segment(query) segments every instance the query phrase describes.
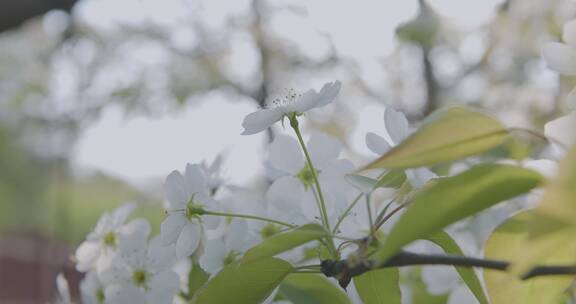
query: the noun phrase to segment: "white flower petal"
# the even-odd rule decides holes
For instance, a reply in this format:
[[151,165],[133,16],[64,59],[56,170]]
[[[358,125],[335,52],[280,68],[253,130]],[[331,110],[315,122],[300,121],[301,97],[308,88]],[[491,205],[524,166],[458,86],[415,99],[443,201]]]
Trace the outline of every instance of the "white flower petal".
[[258,133],[265,130],[276,122],[282,119],[284,114],[280,108],[272,108],[268,109],[262,109],[247,115],[243,120],[242,125],[244,128],[242,135],[249,135]]
[[571,20],[563,26],[563,30],[562,37],[564,42],[570,46],[576,48],[576,20]]
[[576,144],[576,110],[570,114],[559,118],[550,122],[545,125],[545,136],[551,139],[559,141],[566,146],[569,147]]
[[246,240],[249,232],[248,229],[248,224],[246,220],[235,218],[237,219],[233,219],[227,227],[226,234],[224,235],[225,239],[226,247],[231,250],[242,251],[246,248]]
[[477,299],[476,298],[471,292],[469,288],[462,284],[459,284],[461,285],[454,290],[453,289],[446,304],[451,304],[472,303],[478,303]]
[[222,222],[220,216],[216,216],[207,215],[203,216],[202,217],[202,223],[203,223],[205,228],[208,229],[212,230],[218,228],[221,222]]
[[544,58],[547,63],[548,67],[562,74],[569,75],[576,75],[576,49],[567,45],[561,43],[555,42],[550,42],[545,45],[542,49],[542,54]]
[[56,282],[58,297],[57,295],[58,301],[56,302],[63,304],[71,304],[72,302],[71,298],[69,285],[67,280],[63,274],[64,273],[60,273],[57,275]]
[[308,149],[313,163],[316,168],[321,170],[329,163],[337,159],[341,152],[342,146],[340,142],[337,138],[318,132],[314,132],[311,136],[307,144]]
[[409,127],[407,119],[403,113],[395,110],[391,107],[387,107],[384,112],[384,121],[386,130],[388,134],[394,145],[396,145],[403,141],[409,134]]
[[554,161],[547,159],[540,159],[536,160],[528,160],[524,162],[524,167],[538,172],[544,176],[550,179],[551,179],[555,176],[556,176],[558,169],[558,163]]
[[117,285],[106,287],[105,292],[105,298],[107,304],[139,304],[146,303],[146,296],[145,291],[132,285],[125,286]]
[[142,238],[146,239],[149,236],[151,228],[149,223],[146,219],[142,218],[138,218],[131,221],[125,225],[118,231],[122,233],[122,234],[137,235]]
[[391,147],[389,143],[382,137],[374,133],[370,132],[366,134],[366,144],[369,150],[374,153],[378,155],[382,155],[389,151]]
[[269,148],[269,152],[268,161],[271,167],[293,175],[297,174],[304,166],[304,159],[298,143],[294,138],[283,135],[278,135],[270,145]]
[[176,247],[176,255],[178,259],[187,257],[191,255],[197,248],[199,244],[201,235],[201,230],[200,226],[194,223],[189,223],[185,225],[177,240]]
[[421,271],[422,279],[426,283],[428,291],[432,294],[436,295],[445,294],[451,291],[457,287],[460,282],[459,277],[453,267],[445,267],[427,266],[423,266]]
[[99,219],[94,230],[94,233],[88,236],[89,241],[90,240],[95,240],[102,237],[109,231],[115,228],[113,225],[114,221],[113,219],[113,215],[108,213],[104,213]]
[[299,207],[297,207],[304,193],[304,189],[301,183],[298,179],[291,177],[284,177],[275,181],[269,188],[266,194],[266,198],[268,202],[276,207],[281,210],[289,211]]
[[164,246],[161,241],[160,237],[157,236],[150,241],[148,245],[147,260],[147,269],[157,272],[165,270],[169,268],[174,264],[175,260],[175,246]]
[[175,272],[170,270],[171,271],[165,271],[158,273],[152,277],[149,283],[150,290],[149,290],[147,295],[148,303],[169,304],[173,303],[173,299],[178,291],[179,285],[179,277]]
[[209,273],[213,274],[220,270],[223,266],[224,260],[227,254],[226,246],[222,241],[218,239],[210,240],[207,243],[204,254],[200,257],[199,261],[200,265],[203,269]]
[[193,164],[187,164],[185,172],[185,178],[187,183],[187,187],[190,193],[203,193],[207,192],[206,177],[200,165],[196,164],[192,165]]
[[430,180],[438,177],[435,173],[430,170],[426,168],[417,168],[419,169],[415,169],[407,170],[405,172],[407,177],[414,188],[420,188],[423,186]]
[[160,228],[162,228],[160,232],[162,241],[164,245],[167,245],[175,243],[178,237],[184,226],[188,221],[183,213],[177,212],[171,212],[162,223]]
[[112,214],[112,226],[117,227],[123,224],[127,219],[136,207],[136,203],[125,203],[118,207]]
[[322,107],[327,105],[333,101],[340,91],[341,85],[340,81],[337,81],[324,84],[320,91],[318,93],[314,90],[309,90],[299,97],[297,101],[289,105],[288,110],[302,113],[314,108]]
[[165,193],[168,201],[169,208],[174,209],[181,209],[185,207],[189,200],[191,195],[188,185],[184,177],[181,173],[177,171],[173,171],[168,175],[164,184]]
[[77,259],[76,267],[78,271],[83,272],[88,270],[93,267],[97,259],[100,255],[101,249],[101,244],[94,242],[83,242],[77,249],[75,253],[76,261]]

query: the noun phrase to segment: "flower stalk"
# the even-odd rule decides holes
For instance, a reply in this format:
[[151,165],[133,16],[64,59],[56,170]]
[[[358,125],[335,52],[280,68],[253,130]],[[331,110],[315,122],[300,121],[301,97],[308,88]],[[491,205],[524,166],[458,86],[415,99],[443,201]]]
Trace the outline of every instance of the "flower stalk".
[[[317,172],[313,164],[299,128],[299,123],[297,117],[297,113],[294,113],[288,117],[290,121],[290,125],[293,129],[297,137],[306,159],[307,165],[309,167],[311,176],[313,180],[316,189],[318,201],[318,205],[321,217],[322,223],[326,230],[327,231],[331,231],[331,227],[329,221],[327,213],[326,206],[322,190],[318,179]],[[328,245],[329,243],[328,249],[335,258],[338,255],[332,238],[328,236],[329,240]]]

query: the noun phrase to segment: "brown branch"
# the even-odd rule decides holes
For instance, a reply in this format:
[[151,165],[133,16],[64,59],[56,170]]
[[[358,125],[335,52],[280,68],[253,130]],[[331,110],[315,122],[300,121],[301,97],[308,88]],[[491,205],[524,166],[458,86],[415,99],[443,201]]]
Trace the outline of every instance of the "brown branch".
[[[402,251],[381,266],[375,266],[371,261],[365,261],[362,263],[352,264],[345,260],[338,261],[330,260],[324,260],[321,264],[321,270],[324,275],[328,277],[333,277],[337,279],[342,287],[346,288],[352,278],[372,270],[383,268],[399,267],[421,265],[445,265],[463,267],[476,267],[501,271],[505,271],[510,267],[510,262],[461,256],[422,254]],[[520,278],[525,280],[540,276],[561,275],[576,275],[576,265],[557,265],[553,266],[536,266]]]

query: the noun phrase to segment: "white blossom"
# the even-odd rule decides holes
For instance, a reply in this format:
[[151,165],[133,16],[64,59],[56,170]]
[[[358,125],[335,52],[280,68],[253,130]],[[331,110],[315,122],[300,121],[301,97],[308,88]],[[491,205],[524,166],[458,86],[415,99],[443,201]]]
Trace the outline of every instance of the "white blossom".
[[120,247],[124,247],[128,250],[132,249],[133,243],[124,240],[132,238],[133,233],[141,237],[148,234],[150,230],[148,222],[143,219],[135,219],[125,225],[124,223],[135,208],[135,203],[129,203],[120,206],[111,213],[105,213],[98,221],[94,231],[90,232],[83,243],[76,249],[75,257],[77,261],[76,267],[79,271],[83,272],[87,271],[96,266],[101,258],[106,255],[112,254]]
[[210,191],[207,186],[206,179],[203,171],[199,165],[193,165],[187,164],[184,176],[178,171],[171,172],[166,179],[164,186],[167,198],[167,209],[168,215],[161,225],[161,235],[163,244],[167,245],[175,243],[177,258],[182,258],[190,255],[197,249],[202,237],[203,228],[214,229],[219,225],[219,218],[215,216],[202,216],[200,213],[204,210],[219,210],[219,203],[210,196]]
[[172,303],[175,296],[179,289],[179,277],[171,268],[175,260],[175,253],[174,246],[163,246],[158,236],[147,243],[145,240],[139,239],[133,240],[140,243],[139,249],[134,251],[125,251],[121,250],[118,254],[106,259],[103,266],[98,274],[101,281],[105,283],[104,295],[106,302],[112,304],[119,303]]
[[332,102],[339,93],[341,85],[339,81],[326,83],[318,93],[312,89],[302,94],[297,94],[291,89],[285,97],[274,99],[271,105],[247,115],[242,124],[244,128],[243,135],[249,135],[258,133],[265,130],[272,125],[287,116],[294,115],[299,115],[311,109],[325,106]]

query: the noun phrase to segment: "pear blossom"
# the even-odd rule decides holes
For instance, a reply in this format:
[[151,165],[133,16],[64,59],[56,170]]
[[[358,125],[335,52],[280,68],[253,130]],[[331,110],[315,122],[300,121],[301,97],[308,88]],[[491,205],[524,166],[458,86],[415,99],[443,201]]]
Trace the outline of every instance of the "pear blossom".
[[[401,112],[397,111],[390,107],[386,107],[384,113],[384,119],[385,129],[388,136],[388,139],[369,131],[366,135],[366,145],[372,152],[378,155],[382,155],[388,152],[393,147],[405,140],[413,131],[410,127],[406,116]],[[413,186],[418,188],[422,186],[431,179],[437,177],[433,172],[426,168],[420,168],[416,169],[406,170],[407,177]]]
[[[558,42],[548,42],[542,49],[542,54],[549,68],[553,69],[561,74],[572,76],[576,76],[576,20],[572,20],[565,24],[563,28],[562,39],[564,43]],[[576,106],[576,89],[573,89],[569,94],[567,98],[572,106]]]
[[342,84],[338,81],[326,83],[318,93],[312,89],[302,94],[295,93],[294,90],[289,90],[287,95],[280,99],[274,99],[271,105],[247,115],[244,119],[242,125],[244,128],[242,135],[249,135],[258,133],[265,130],[276,122],[280,121],[285,117],[293,115],[300,115],[309,110],[325,106],[331,103],[336,97],[340,90]]
[[106,282],[106,286],[104,290],[104,296],[107,303],[173,303],[173,300],[179,289],[179,276],[170,268],[174,265],[175,257],[174,246],[163,246],[160,239],[157,237],[147,242],[141,239],[133,240],[140,243],[139,250],[131,251],[126,251],[120,250],[119,253],[106,259],[103,266],[98,274],[101,281]]
[[245,220],[239,219],[232,219],[221,236],[208,240],[204,249],[204,253],[199,259],[199,263],[202,268],[209,273],[214,274],[218,272],[223,267],[238,260],[243,252],[252,246],[256,244],[256,239],[252,238],[252,240],[248,230],[248,224]]
[[98,221],[94,231],[90,232],[83,243],[76,249],[75,257],[77,262],[76,267],[79,271],[84,272],[94,267],[96,267],[100,258],[107,254],[112,254],[120,247],[125,247],[130,250],[133,244],[124,240],[132,238],[133,233],[141,237],[148,234],[150,228],[148,222],[143,219],[135,219],[125,225],[125,222],[136,206],[134,203],[127,203],[120,206],[111,213],[104,213]]
[[218,227],[219,223],[219,218],[214,216],[208,216],[200,214],[206,209],[215,210],[219,210],[219,203],[210,196],[210,191],[207,185],[205,175],[203,171],[199,165],[193,165],[187,164],[184,175],[177,171],[170,173],[166,179],[164,186],[167,198],[167,211],[168,215],[161,225],[161,237],[164,245],[176,244],[176,253],[178,258],[182,258],[190,255],[197,249],[203,234],[203,228],[214,229]]

